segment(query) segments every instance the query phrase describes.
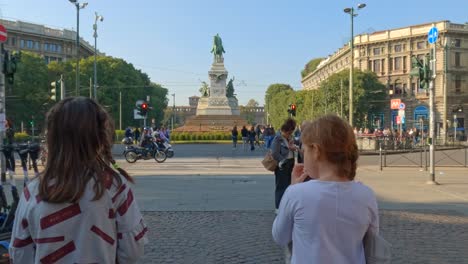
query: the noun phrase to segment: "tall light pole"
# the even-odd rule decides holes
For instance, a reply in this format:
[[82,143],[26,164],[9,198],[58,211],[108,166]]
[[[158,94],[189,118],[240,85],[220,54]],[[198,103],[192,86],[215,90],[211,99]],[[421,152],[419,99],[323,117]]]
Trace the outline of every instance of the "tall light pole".
[[171,131],[173,131],[174,127],[175,111],[175,93],[172,94],[173,98],[173,105],[172,114],[171,127]]
[[[354,58],[354,24],[353,26],[354,17],[358,15],[358,14],[354,12],[354,8],[352,7],[350,8],[346,8],[345,7],[344,12],[350,14],[351,20],[351,38],[350,42],[351,60],[350,67],[349,88],[349,122],[352,128],[353,126],[353,80]],[[363,8],[367,5],[363,3],[357,5],[358,10]]]
[[69,0],[71,3],[75,5],[77,12],[77,25],[76,44],[76,55],[77,59],[76,72],[76,92],[75,90],[76,96],[79,96],[80,83],[79,76],[79,67],[80,55],[79,50],[80,46],[79,41],[79,13],[80,9],[84,9],[88,4],[87,2],[83,3],[80,3],[76,0]]
[[95,41],[94,46],[94,86],[94,96],[93,96],[95,101],[98,101],[97,94],[97,36],[98,38],[97,31],[97,21],[101,21],[101,23],[104,19],[104,17],[95,12],[95,23],[93,24],[94,34],[93,36]]

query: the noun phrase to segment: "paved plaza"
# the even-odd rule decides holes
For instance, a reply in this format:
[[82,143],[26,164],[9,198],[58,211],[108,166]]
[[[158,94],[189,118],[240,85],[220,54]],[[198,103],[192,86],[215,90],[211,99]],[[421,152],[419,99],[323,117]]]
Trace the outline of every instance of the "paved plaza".
[[[147,247],[147,253],[141,263],[284,263],[284,251],[273,243],[271,236],[271,225],[274,219],[273,202],[274,175],[261,167],[260,161],[263,154],[259,152],[234,151],[227,145],[220,147],[201,145],[177,145],[175,157],[161,164],[148,160],[131,165],[122,160],[118,160],[136,179],[135,191],[146,220],[151,228],[150,237],[152,241]],[[436,169],[436,179],[441,185],[427,185],[427,172],[418,167],[380,169],[378,156],[362,156],[357,179],[372,187],[379,199],[381,232],[393,246],[393,263],[399,264],[416,263],[468,263],[468,172],[467,168],[445,167]],[[396,155],[389,160],[397,160]]]
[[[160,164],[150,160],[129,164],[117,153],[116,157],[119,164],[135,177],[134,193],[149,227],[150,244],[146,245],[146,254],[139,263],[261,263],[284,263],[284,250],[273,243],[271,235],[271,226],[274,219],[274,175],[263,168],[260,163],[263,153],[259,151],[251,152],[235,151],[228,145],[175,145],[176,156]],[[424,264],[468,264],[468,169],[460,167],[441,167],[436,169],[436,179],[441,185],[427,185],[428,173],[419,167],[395,168],[385,168],[380,172],[378,156],[361,156],[357,180],[369,185],[375,192],[379,201],[381,231],[386,239],[393,244],[393,264],[419,263]],[[398,160],[395,155],[388,160]]]

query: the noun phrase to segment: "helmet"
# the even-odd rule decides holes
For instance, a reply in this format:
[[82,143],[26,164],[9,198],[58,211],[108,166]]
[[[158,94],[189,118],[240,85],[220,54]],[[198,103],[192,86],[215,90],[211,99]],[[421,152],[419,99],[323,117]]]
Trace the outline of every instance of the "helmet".
[[133,139],[130,137],[125,137],[122,141],[122,143],[126,145],[130,145],[133,144]]

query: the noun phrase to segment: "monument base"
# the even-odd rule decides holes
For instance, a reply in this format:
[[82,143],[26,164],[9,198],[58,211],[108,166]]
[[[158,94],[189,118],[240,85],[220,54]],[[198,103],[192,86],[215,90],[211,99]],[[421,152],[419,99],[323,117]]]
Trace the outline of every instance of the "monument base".
[[241,126],[249,126],[247,121],[240,116],[228,115],[198,115],[187,120],[184,126],[174,129],[175,132],[230,132],[236,125],[240,134]]
[[218,97],[201,97],[198,103],[196,115],[240,115],[240,111],[237,102],[236,98]]

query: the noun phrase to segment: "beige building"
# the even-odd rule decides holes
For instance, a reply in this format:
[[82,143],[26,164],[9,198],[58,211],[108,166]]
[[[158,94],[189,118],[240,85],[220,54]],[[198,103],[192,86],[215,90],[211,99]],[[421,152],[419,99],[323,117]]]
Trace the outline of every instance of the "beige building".
[[[397,110],[390,110],[390,99],[399,99],[406,104],[405,117],[405,128],[420,127],[421,119],[426,129],[428,114],[428,93],[423,89],[419,89],[418,78],[410,78],[409,73],[411,69],[411,57],[416,56],[421,59],[430,52],[431,46],[426,39],[431,26],[436,26],[439,32],[436,48],[436,57],[437,61],[436,70],[435,91],[436,121],[437,127],[436,132],[440,135],[444,133],[443,124],[445,119],[449,133],[457,129],[460,135],[468,125],[466,121],[468,109],[468,24],[456,24],[449,21],[441,21],[430,23],[382,31],[355,36],[354,67],[364,71],[369,70],[375,72],[381,82],[385,84],[389,93],[389,108],[383,113],[373,113],[374,126],[396,126]],[[350,47],[346,45],[321,62],[315,71],[302,78],[303,89],[318,89],[321,82],[333,74],[349,67],[350,61]],[[446,95],[447,103],[446,109],[447,113],[444,118],[444,95]],[[457,121],[455,128],[453,120]]]
[[[53,61],[65,61],[76,57],[76,31],[73,31],[65,29],[56,29],[37,24],[21,21],[13,21],[0,19],[0,23],[7,29],[8,38],[4,48],[7,50],[13,50],[28,51],[40,54],[45,59],[46,63]],[[87,57],[94,55],[94,47],[80,37],[80,58]]]

